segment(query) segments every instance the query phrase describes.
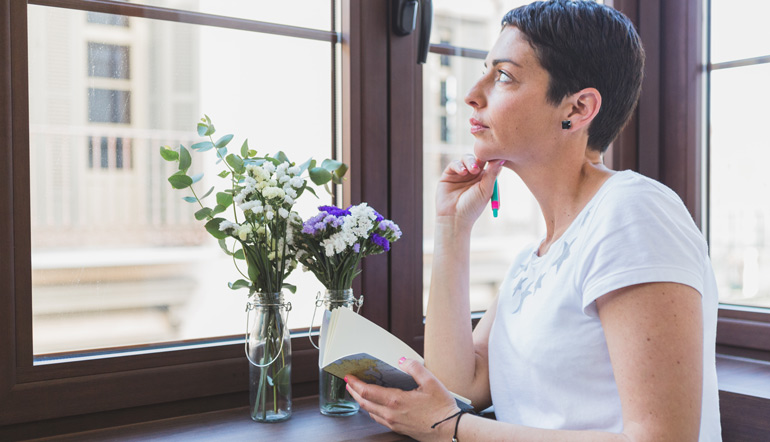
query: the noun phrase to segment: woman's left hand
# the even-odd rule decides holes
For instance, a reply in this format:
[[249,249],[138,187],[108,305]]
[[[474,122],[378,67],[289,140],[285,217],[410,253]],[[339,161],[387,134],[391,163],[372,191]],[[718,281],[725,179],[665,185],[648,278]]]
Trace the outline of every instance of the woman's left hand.
[[420,441],[439,440],[443,441],[451,440],[454,432],[454,420],[451,419],[431,429],[432,425],[460,411],[455,400],[444,386],[419,362],[409,359],[405,359],[400,362],[403,370],[414,378],[418,385],[416,389],[407,391],[368,384],[351,375],[346,377],[348,391],[361,407],[369,413],[372,419],[398,433],[405,434]]

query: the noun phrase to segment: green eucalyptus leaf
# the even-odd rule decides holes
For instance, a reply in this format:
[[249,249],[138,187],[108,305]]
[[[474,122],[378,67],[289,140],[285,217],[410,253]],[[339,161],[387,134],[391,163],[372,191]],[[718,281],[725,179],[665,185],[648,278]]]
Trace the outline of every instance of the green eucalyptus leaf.
[[282,288],[285,289],[294,294],[296,293],[297,288],[295,285],[289,284],[284,282],[282,285]]
[[345,175],[348,170],[349,169],[347,165],[343,163],[340,163],[340,166],[336,168],[334,172],[333,172],[336,178],[341,178]]
[[249,152],[248,141],[246,138],[243,143],[240,150],[241,154],[241,157],[246,158],[250,157]]
[[215,147],[220,148],[225,146],[232,140],[233,136],[232,134],[227,134],[219,139],[215,144]]
[[205,207],[195,212],[194,217],[198,220],[202,220],[207,218],[211,216],[212,214],[212,209],[207,207]]
[[214,134],[215,132],[215,128],[210,118],[206,115],[205,114],[205,118],[207,123],[207,129],[204,135],[205,136],[209,136]]
[[273,163],[276,167],[277,166],[281,164],[281,161],[276,158],[275,158],[267,156],[263,159],[266,161],[269,161]]
[[190,196],[186,196],[186,197],[181,198],[185,201],[189,203],[193,203],[197,202],[197,199],[194,197]]
[[160,149],[160,153],[163,159],[167,161],[175,161],[179,159],[179,153],[167,146],[161,146]]
[[218,240],[218,243],[221,249],[228,255],[233,255],[230,251],[227,245],[226,241],[227,240],[223,238]]
[[203,173],[198,173],[200,174],[193,175],[191,178],[193,183],[195,183],[201,180],[204,175]]
[[226,178],[230,173],[230,171],[228,170],[224,170],[217,175],[222,178]]
[[179,189],[183,189],[189,187],[192,183],[192,179],[183,172],[179,171],[168,178],[169,183],[171,184],[173,188]]
[[290,380],[290,371],[288,370],[288,366],[285,365],[274,375],[273,384],[277,386],[278,391],[283,395],[289,394]]
[[243,288],[248,288],[252,287],[250,282],[243,279],[236,280],[238,281],[228,283],[229,288],[233,290],[237,290]]
[[224,218],[215,218],[208,221],[205,225],[206,230],[214,237],[218,239],[222,239],[228,236],[225,232],[219,230],[219,226],[221,222],[225,220]]
[[331,159],[325,159],[320,166],[327,170],[331,172],[333,172],[343,165],[343,163],[339,161]]
[[217,153],[219,158],[224,158],[228,155],[228,151],[227,147],[221,147],[217,149]]
[[316,161],[311,158],[299,166],[300,168],[300,174],[305,172],[304,171],[315,167],[316,165]]
[[290,163],[290,161],[286,154],[282,151],[280,151],[276,153],[275,158],[276,159],[281,163],[285,162]]
[[240,249],[233,253],[234,258],[239,259],[245,260],[245,255],[243,249]]
[[256,266],[249,263],[248,267],[248,271],[247,271],[249,279],[252,281],[259,281],[259,277],[260,275],[259,271],[256,267]]
[[245,171],[243,159],[236,155],[231,154],[226,157],[227,163],[233,168],[236,173],[242,173]]
[[219,207],[220,206],[221,206],[225,208],[229,207],[232,204],[233,200],[233,196],[230,194],[223,192],[218,192],[216,195],[216,199]]
[[208,125],[204,123],[198,123],[197,126],[197,132],[199,135],[200,136],[205,136],[207,135]]
[[201,200],[205,198],[211,194],[213,192],[214,188],[213,186],[201,197],[200,198]]
[[309,175],[313,183],[317,185],[321,185],[326,183],[332,179],[332,174],[327,169],[320,167],[316,167],[309,170]]
[[217,204],[212,210],[212,215],[215,215],[224,212],[227,208],[227,207]]
[[191,165],[192,159],[190,153],[183,145],[179,145],[179,170],[185,172],[188,170]]
[[199,152],[204,152],[210,150],[214,148],[214,144],[210,141],[204,141],[202,142],[196,143],[191,146],[191,149],[195,150]]

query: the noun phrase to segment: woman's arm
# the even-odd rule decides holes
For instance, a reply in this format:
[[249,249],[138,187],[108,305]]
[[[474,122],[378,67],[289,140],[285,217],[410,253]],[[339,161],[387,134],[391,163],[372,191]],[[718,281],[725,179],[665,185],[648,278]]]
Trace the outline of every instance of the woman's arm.
[[473,156],[466,156],[463,160],[451,163],[444,172],[438,185],[433,264],[425,328],[425,365],[450,389],[456,393],[468,397],[476,405],[490,404],[487,357],[487,343],[494,312],[488,312],[476,332],[472,332],[469,295],[469,269],[470,237],[473,224],[488,204],[496,178],[503,165],[491,162],[484,171],[484,164],[479,165]]
[[[548,430],[509,424],[473,416],[463,416],[460,421],[458,439],[462,441],[480,440],[547,441],[697,441],[700,427],[702,384],[702,332],[701,295],[691,287],[673,283],[650,283],[631,286],[606,294],[597,300],[598,311],[605,333],[622,407],[623,419],[623,432],[619,434],[595,431],[574,431]],[[419,440],[451,440],[454,430],[454,418],[431,430],[430,425],[458,411],[443,385],[416,361],[406,361],[402,367],[417,380],[419,387],[415,391],[405,392],[366,384],[353,377],[349,378],[349,389],[354,397],[375,420],[398,432],[407,434]]]

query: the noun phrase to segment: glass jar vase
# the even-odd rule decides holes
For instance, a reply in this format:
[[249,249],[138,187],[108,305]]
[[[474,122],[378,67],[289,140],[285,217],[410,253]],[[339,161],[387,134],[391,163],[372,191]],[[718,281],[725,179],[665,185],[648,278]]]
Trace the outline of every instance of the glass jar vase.
[[[356,414],[359,409],[359,405],[346,390],[346,383],[341,379],[328,373],[321,368],[319,360],[319,407],[322,414],[329,416],[348,416]],[[324,307],[324,315],[337,308],[350,308],[357,307],[358,311],[363,303],[363,295],[356,299],[351,288],[342,290],[326,290],[323,295],[319,292],[316,301],[316,309]]]
[[260,422],[279,422],[289,419],[292,413],[291,392],[291,341],[290,332],[287,322],[291,304],[283,300],[283,293],[256,293],[250,296],[246,309],[247,313],[247,325],[245,350],[249,365],[250,401],[250,413],[253,420]]

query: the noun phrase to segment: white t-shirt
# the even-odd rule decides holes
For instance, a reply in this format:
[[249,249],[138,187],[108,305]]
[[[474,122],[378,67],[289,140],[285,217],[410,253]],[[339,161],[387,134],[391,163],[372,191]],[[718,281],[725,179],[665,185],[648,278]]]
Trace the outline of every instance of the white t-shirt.
[[623,431],[621,405],[604,334],[594,301],[604,294],[623,287],[646,282],[676,282],[693,287],[702,294],[704,334],[704,376],[700,441],[720,441],[721,435],[715,362],[715,342],[717,311],[717,289],[704,238],[678,196],[664,185],[631,171],[623,171],[610,177],[560,238],[553,243],[545,255],[537,256],[537,245],[526,250],[516,259],[500,289],[496,316],[489,340],[490,388],[496,416],[501,421],[551,429]]

